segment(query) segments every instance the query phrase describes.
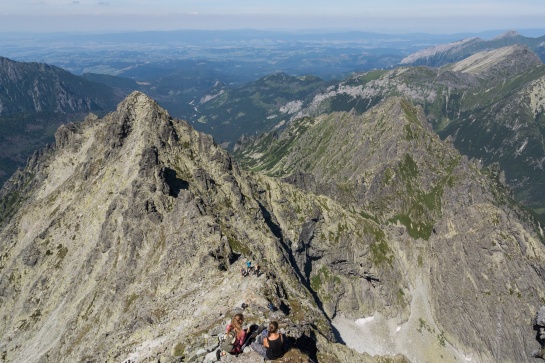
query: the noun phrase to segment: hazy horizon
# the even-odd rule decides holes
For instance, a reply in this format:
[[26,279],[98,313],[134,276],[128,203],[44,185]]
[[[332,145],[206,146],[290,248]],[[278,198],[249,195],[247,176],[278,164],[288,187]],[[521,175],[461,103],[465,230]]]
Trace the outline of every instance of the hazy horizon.
[[279,0],[273,3],[261,1],[235,0],[228,3],[218,0],[103,0],[22,0],[16,1],[0,0],[0,32],[57,32],[61,31],[84,32],[148,31],[153,30],[219,30],[248,28],[262,30],[306,30],[319,29],[325,31],[351,30],[393,33],[423,32],[441,34],[475,32],[497,30],[544,28],[545,2],[538,0],[511,1],[507,0],[474,0],[446,1],[416,0],[409,2],[398,0],[385,0],[380,3],[362,0],[340,0],[334,3],[325,0],[303,1]]

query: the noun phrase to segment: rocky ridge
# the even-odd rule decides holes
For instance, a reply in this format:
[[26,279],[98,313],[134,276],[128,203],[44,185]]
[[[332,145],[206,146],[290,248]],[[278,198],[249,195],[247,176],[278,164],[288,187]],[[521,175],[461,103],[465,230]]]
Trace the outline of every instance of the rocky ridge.
[[[202,362],[212,358],[225,324],[245,301],[247,323],[260,323],[276,318],[295,346],[287,360],[333,362],[477,361],[527,362],[535,344],[529,320],[542,302],[544,248],[540,241],[542,233],[529,216],[510,199],[498,170],[482,170],[432,133],[420,110],[404,99],[389,99],[364,115],[335,114],[294,124],[272,139],[271,150],[284,139],[294,139],[262,169],[285,179],[245,172],[208,136],[194,131],[187,123],[173,119],[147,96],[135,92],[119,105],[117,111],[101,119],[91,116],[82,123],[59,128],[55,146],[35,154],[25,169],[15,174],[0,192],[0,326],[2,355],[6,361],[67,362],[75,361]],[[366,337],[377,344],[372,352],[350,342],[349,347],[336,342],[335,327],[343,334],[352,320],[375,318]],[[247,258],[259,263],[266,273],[258,278],[242,278],[239,271]],[[252,156],[265,160],[275,154],[263,147]],[[257,359],[255,352],[248,352],[241,359]],[[277,312],[267,310],[269,301],[279,307]],[[323,166],[307,167],[312,159]],[[361,145],[361,134],[370,139]],[[334,152],[345,144],[352,147]]]
[[530,48],[539,55],[542,61],[545,61],[545,55],[541,44],[544,40],[545,36],[535,38],[523,36],[515,31],[509,31],[492,39],[488,40],[477,38],[469,38],[446,44],[442,44],[413,53],[403,59],[400,64],[414,65],[418,66],[423,65],[427,66],[438,67],[457,62],[482,51],[493,51],[503,47],[515,45],[522,45]]
[[507,184],[513,189],[516,199],[533,208],[540,214],[544,214],[545,196],[542,191],[545,179],[541,165],[545,153],[542,122],[544,115],[540,106],[543,96],[539,84],[545,73],[545,68],[537,56],[526,47],[515,45],[496,50],[479,53],[465,60],[442,68],[416,67],[403,67],[388,71],[377,71],[355,75],[315,95],[312,99],[300,100],[303,104],[297,113],[284,116],[289,120],[338,111],[352,111],[363,113],[386,98],[394,96],[402,96],[423,107],[427,120],[442,138],[450,138],[461,153],[480,160],[487,166],[497,162],[505,172]]
[[[374,266],[368,251],[381,235],[376,224],[346,210],[331,199],[310,194],[283,182],[261,175],[246,174],[210,137],[195,131],[184,121],[175,120],[144,94],[134,93],[119,105],[117,111],[101,119],[91,116],[82,123],[63,126],[56,132],[56,145],[34,154],[26,167],[11,178],[0,192],[0,331],[3,338],[0,344],[3,359],[12,362],[132,361],[143,362],[202,361],[218,347],[218,339],[227,321],[243,302],[250,304],[245,312],[248,323],[262,323],[276,318],[294,345],[293,358],[327,362],[406,362],[404,357],[374,357],[356,352],[336,342],[330,320],[340,306],[349,306],[355,316],[378,308],[403,321],[407,314],[398,314],[389,302],[393,296],[388,285],[402,276],[398,270],[383,271],[385,282],[375,289],[371,284]],[[359,263],[337,265],[345,274],[333,279],[325,268],[321,280],[311,279],[312,256],[322,250],[341,251],[344,245],[352,245],[363,253]],[[256,279],[242,278],[238,270],[247,258],[264,266],[265,274]],[[350,294],[337,279],[362,286],[375,296],[371,306],[363,297]],[[332,286],[331,300],[322,302],[311,286]],[[271,313],[265,306],[272,301],[280,310]]]
[[409,64],[414,63],[421,59],[429,58],[437,55],[441,53],[450,52],[455,52],[459,51],[468,43],[475,42],[479,41],[479,38],[474,37],[472,38],[468,38],[453,42],[445,44],[441,44],[433,47],[427,48],[421,51],[413,53],[406,57],[401,60],[399,64]]
[[[441,141],[428,126],[423,110],[403,99],[389,98],[361,115],[351,112],[309,117],[294,121],[282,132],[266,135],[240,150],[239,159],[251,168],[279,177],[303,189],[328,196],[355,213],[375,222],[384,235],[383,241],[370,247],[376,258],[374,265],[377,279],[397,295],[389,300],[395,311],[404,311],[399,321],[389,319],[388,309],[375,307],[362,316],[377,320],[373,323],[362,323],[364,328],[346,326],[346,320],[341,320],[339,331],[377,334],[393,346],[373,351],[403,353],[413,361],[454,361],[460,359],[482,362],[518,362],[531,361],[529,354],[535,347],[530,320],[543,299],[543,230],[531,215],[513,201],[497,166],[483,170],[479,163],[461,156],[448,141]],[[313,258],[311,279],[321,279],[320,270],[359,259],[332,260],[326,250],[319,258]],[[409,343],[412,339],[408,325],[429,339],[437,338],[437,346],[427,345],[417,353]],[[338,304],[335,315],[355,319],[359,316],[346,305]],[[315,290],[322,301],[327,301],[332,286],[317,286]],[[384,272],[400,270],[402,274],[395,287]],[[332,279],[347,277],[349,269],[331,271]],[[438,351],[438,346],[452,349],[447,353]],[[345,246],[342,250],[356,252],[356,248]],[[369,296],[365,290],[354,295]],[[351,285],[352,291],[358,291],[358,286]],[[355,342],[354,349],[362,349]]]

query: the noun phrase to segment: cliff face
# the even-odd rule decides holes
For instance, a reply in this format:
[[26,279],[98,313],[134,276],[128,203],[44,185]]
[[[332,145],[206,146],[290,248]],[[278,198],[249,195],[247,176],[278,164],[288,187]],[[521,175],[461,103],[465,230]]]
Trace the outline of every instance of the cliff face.
[[[421,111],[403,99],[391,99],[362,116],[340,114],[304,119],[250,152],[249,157],[270,176],[245,172],[208,136],[196,132],[185,122],[173,119],[144,94],[134,93],[119,105],[117,111],[101,119],[90,116],[82,124],[62,126],[56,133],[56,146],[35,154],[25,169],[15,174],[0,192],[0,350],[5,361],[25,362],[124,361],[152,362],[182,359],[199,362],[213,352],[226,322],[243,302],[250,305],[244,312],[249,324],[279,319],[300,358],[322,362],[453,361],[529,361],[529,352],[536,348],[529,322],[542,301],[544,251],[537,225],[504,191],[499,170],[485,170],[464,158],[425,127]],[[377,329],[366,339],[376,341],[375,358],[338,343],[331,320],[344,335],[339,319],[351,320],[374,317]],[[248,259],[260,264],[266,273],[258,278],[243,278],[238,271]],[[266,307],[270,301],[280,309],[272,313]]]
[[109,110],[115,108],[115,104],[121,100],[120,96],[115,94],[111,88],[105,86],[74,75],[57,67],[41,63],[29,63],[17,62],[0,56],[0,82],[3,88],[0,92],[0,117],[15,114],[41,112],[70,113],[85,112],[101,110]]

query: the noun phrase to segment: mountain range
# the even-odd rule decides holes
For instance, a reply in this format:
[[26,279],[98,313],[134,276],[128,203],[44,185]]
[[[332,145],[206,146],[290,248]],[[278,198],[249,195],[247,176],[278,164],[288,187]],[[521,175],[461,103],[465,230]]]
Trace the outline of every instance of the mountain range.
[[[211,359],[227,321],[245,302],[247,324],[277,320],[293,346],[286,359],[325,362],[419,362],[424,361],[531,362],[531,351],[539,347],[529,320],[545,299],[543,231],[530,213],[511,198],[498,169],[484,167],[460,154],[449,141],[442,141],[429,126],[423,108],[400,96],[387,98],[363,113],[338,112],[300,119],[240,150],[242,162],[260,173],[246,171],[209,136],[195,131],[188,123],[173,118],[143,93],[133,93],[105,118],[89,117],[83,122],[59,127],[54,145],[35,154],[24,169],[13,175],[0,192],[0,323],[2,359],[9,361],[64,362],[80,361],[201,362]],[[349,340],[359,318],[372,322],[363,340],[374,341],[374,357]],[[240,271],[247,260],[259,263],[265,273],[260,277],[242,277]],[[252,351],[238,357],[241,362],[260,361]],[[277,311],[266,308],[272,302]]]
[[[245,109],[237,109],[237,115],[258,115],[246,129],[247,133],[242,130],[235,133],[236,128],[225,129],[236,123],[235,117],[227,112],[222,113],[222,123],[207,124],[206,128],[218,141],[237,149],[234,138],[241,137],[238,145],[243,145],[247,139],[267,130],[278,130],[300,118],[307,116],[316,116],[338,111],[352,111],[361,114],[388,97],[401,96],[422,107],[431,126],[443,139],[450,139],[461,153],[478,160],[487,166],[498,163],[505,174],[506,182],[513,190],[515,199],[534,209],[537,213],[543,215],[545,202],[543,161],[545,157],[544,127],[545,107],[544,77],[545,67],[537,55],[525,46],[516,45],[480,52],[461,61],[438,68],[421,66],[415,67],[409,66],[355,74],[341,82],[333,83],[317,83],[315,88],[306,90],[307,97],[290,97],[283,94],[284,103],[276,104],[261,100],[256,92],[252,103],[245,103]],[[217,102],[217,110],[223,110],[222,105],[233,104],[240,97],[225,91]],[[214,103],[207,107],[201,107],[199,117],[206,120],[212,120]],[[240,88],[241,92],[253,88],[253,83]],[[291,89],[287,81],[283,93]],[[197,128],[203,127],[195,122]]]
[[535,37],[526,37],[521,35],[515,31],[509,31],[492,39],[484,40],[478,37],[474,37],[466,38],[449,43],[437,45],[411,54],[401,60],[400,64],[415,65],[423,65],[437,67],[456,62],[482,51],[491,50],[513,45],[524,45],[530,48],[540,57],[542,61],[545,61],[545,36]]
[[496,50],[478,53],[462,61],[439,69],[424,67],[400,68],[386,72],[371,80],[368,74],[356,75],[314,98],[309,104],[308,114],[317,114],[334,110],[346,110],[354,108],[361,113],[388,95],[402,95],[423,106],[428,120],[436,132],[443,138],[450,138],[461,153],[480,160],[487,166],[497,161],[504,172],[507,182],[513,189],[516,199],[534,208],[542,215],[544,202],[543,188],[545,177],[542,164],[545,152],[543,120],[545,95],[542,86],[545,68],[537,56],[526,47],[512,46]]
[[[412,65],[355,74],[341,81],[325,81],[314,76],[296,77],[280,72],[237,87],[219,81],[185,105],[192,113],[188,122],[175,118],[145,93],[133,92],[115,107],[111,104],[134,87],[146,89],[151,85],[105,75],[74,76],[44,64],[25,64],[3,59],[3,123],[10,153],[24,136],[34,138],[54,134],[54,142],[36,151],[0,188],[0,358],[10,362],[212,362],[226,325],[234,314],[243,311],[248,325],[277,320],[292,346],[283,362],[533,362],[532,352],[540,347],[530,319],[545,302],[544,174],[545,68],[536,47],[520,44],[503,46],[518,34],[507,34],[488,46],[442,66]],[[240,272],[248,260],[262,267],[263,275],[243,277]],[[245,363],[262,361],[255,351],[221,361]]]
[[[235,86],[219,81],[220,73],[200,74],[214,65],[214,61],[203,68],[203,62],[188,61],[175,63],[165,63],[161,72],[149,64],[127,70],[123,75],[141,80],[86,73],[83,78],[104,84],[116,90],[117,96],[112,96],[112,89],[106,88],[101,91],[105,99],[120,100],[119,96],[138,90],[149,94],[174,115],[182,115],[199,130],[210,134],[223,146],[232,152],[241,137],[247,138],[275,128],[281,128],[291,120],[301,116],[355,109],[359,114],[391,95],[402,95],[423,106],[429,121],[442,138],[451,137],[456,147],[464,154],[482,161],[487,166],[497,162],[505,173],[507,184],[513,189],[515,198],[543,216],[545,208],[543,160],[544,156],[543,133],[543,66],[541,62],[543,37],[533,38],[525,37],[515,32],[509,32],[490,40],[472,38],[438,46],[408,56],[403,63],[408,65],[390,70],[379,70],[355,74],[341,81],[325,81],[313,76],[290,76],[284,73],[273,74],[240,86]],[[56,109],[66,114],[41,112],[39,118],[30,114],[0,119],[5,129],[0,175],[2,182],[39,147],[53,140],[52,134],[60,123],[83,118],[81,114],[75,117],[65,116],[76,109],[61,109],[62,102],[57,102]],[[5,75],[17,65],[21,74],[30,74],[26,69],[36,70],[37,64],[18,63],[4,60]],[[74,80],[59,83],[74,85],[69,89],[82,89],[73,82],[80,82],[82,78],[63,72],[63,76]],[[11,103],[34,110],[32,100]],[[23,94],[32,81],[21,81],[19,94]],[[114,106],[110,100],[108,105],[98,101],[101,110],[111,110]],[[92,94],[96,83],[85,83],[85,92]],[[424,58],[430,60],[427,64],[441,67],[415,66]],[[430,54],[436,55],[441,62],[431,61]],[[85,104],[85,101],[71,101],[71,105]],[[55,67],[49,67],[57,72],[62,71]],[[54,103],[41,101],[44,105]],[[20,134],[25,142],[18,140]],[[55,81],[44,81],[51,85]]]
[[74,75],[60,68],[42,63],[31,63],[17,62],[0,56],[0,185],[9,178],[18,167],[23,167],[27,159],[36,150],[42,148],[45,144],[54,142],[54,134],[57,128],[62,124],[83,119],[90,112],[102,115],[114,109],[127,93],[117,91],[101,83],[89,81],[79,76]]

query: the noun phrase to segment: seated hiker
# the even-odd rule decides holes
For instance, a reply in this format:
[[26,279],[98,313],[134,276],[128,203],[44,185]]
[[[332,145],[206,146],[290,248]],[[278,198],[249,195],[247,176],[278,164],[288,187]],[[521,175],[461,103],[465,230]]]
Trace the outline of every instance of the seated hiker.
[[242,328],[242,325],[244,321],[244,315],[239,313],[235,315],[232,319],[230,325],[229,323],[226,329],[226,334],[223,341],[221,345],[221,349],[216,352],[218,356],[228,353],[235,355],[239,355],[242,351],[242,347],[246,339],[247,331]]
[[263,344],[266,348],[266,358],[272,360],[282,357],[285,351],[284,346],[284,339],[282,334],[278,330],[278,323],[275,321],[271,321],[269,324],[267,337],[263,339]]
[[252,262],[248,260],[246,263],[247,268],[247,272],[248,274],[250,273],[252,268],[251,263]]
[[274,360],[282,357],[286,350],[283,336],[278,330],[278,323],[275,321],[271,321],[268,326],[268,329],[263,330],[259,338],[255,342],[251,344],[251,348],[258,353],[269,360]]

